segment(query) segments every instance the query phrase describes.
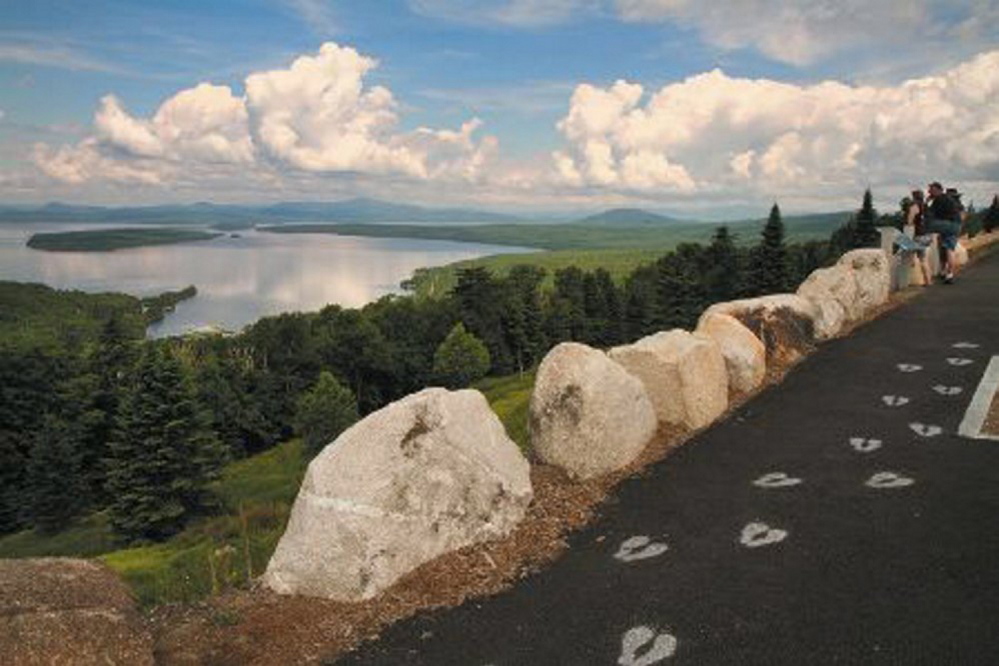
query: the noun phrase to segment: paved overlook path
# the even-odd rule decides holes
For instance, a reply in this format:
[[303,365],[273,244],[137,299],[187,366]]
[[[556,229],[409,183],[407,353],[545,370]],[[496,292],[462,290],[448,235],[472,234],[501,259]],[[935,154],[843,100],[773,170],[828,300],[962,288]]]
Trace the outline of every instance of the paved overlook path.
[[845,339],[826,344],[774,388],[745,405],[735,416],[703,433],[641,476],[622,483],[593,525],[572,537],[569,551],[551,567],[502,594],[445,611],[427,613],[388,629],[380,640],[342,658],[337,664],[516,665],[768,665],[781,664],[994,665],[999,663],[999,442],[959,438],[955,433],[992,355],[999,354],[999,256],[998,252],[969,269],[953,287],[938,286]]

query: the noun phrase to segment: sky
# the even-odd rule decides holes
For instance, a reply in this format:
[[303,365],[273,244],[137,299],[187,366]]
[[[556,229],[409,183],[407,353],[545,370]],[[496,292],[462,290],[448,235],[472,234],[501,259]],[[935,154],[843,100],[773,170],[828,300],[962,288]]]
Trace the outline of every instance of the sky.
[[957,186],[977,203],[987,203],[999,188],[999,0],[862,0],[727,0],[383,0],[0,0],[0,203],[31,204],[53,201],[112,205],[206,201],[247,203],[286,200],[329,200],[365,196],[412,203],[540,212],[635,206],[680,213],[764,211],[774,200],[790,211],[835,210],[856,206],[865,187],[872,187],[877,205],[891,210],[909,189],[937,179]]

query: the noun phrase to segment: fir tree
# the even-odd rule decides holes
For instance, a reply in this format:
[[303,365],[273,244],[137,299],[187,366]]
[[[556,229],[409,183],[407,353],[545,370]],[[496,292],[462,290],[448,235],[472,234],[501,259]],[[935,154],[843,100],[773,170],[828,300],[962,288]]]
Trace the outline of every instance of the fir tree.
[[880,234],[876,225],[878,215],[873,205],[872,193],[868,187],[864,194],[861,208],[855,215],[854,222],[852,247],[857,248],[879,247],[880,243]]
[[295,419],[295,429],[302,438],[306,449],[312,455],[318,454],[323,448],[335,440],[337,436],[357,421],[359,417],[356,399],[348,387],[341,384],[332,373],[323,370],[314,386],[299,398]]
[[206,484],[216,476],[223,461],[220,447],[197,404],[195,391],[181,364],[159,345],[147,348],[137,365],[120,406],[116,432],[111,442],[107,489],[110,498],[109,513],[111,524],[116,532],[130,540],[161,539],[179,531],[190,516],[207,506]]
[[999,227],[999,195],[995,195],[988,209],[983,213],[982,220],[982,226],[985,232],[990,232]]
[[66,527],[87,505],[87,495],[86,480],[81,473],[80,442],[79,433],[74,431],[73,425],[49,414],[45,419],[34,440],[27,466],[27,487],[28,491],[27,518],[39,530],[46,533],[54,533]]
[[696,263],[679,252],[673,252],[657,262],[658,276],[658,319],[662,326],[669,328],[693,328],[705,305],[705,293],[699,278]]
[[761,241],[754,249],[751,259],[751,281],[755,295],[783,293],[790,287],[788,259],[784,238],[784,229],[779,206],[774,202],[767,222],[762,233]]
[[738,250],[730,233],[727,226],[722,225],[715,232],[705,254],[705,285],[708,301],[712,303],[724,302],[735,298],[739,293],[742,283],[741,269]]
[[545,275],[544,269],[529,265],[519,265],[513,267],[505,283],[507,295],[507,307],[503,319],[503,327],[508,346],[514,355],[518,372],[522,374],[525,369],[539,360],[545,349],[545,338],[543,324],[543,313],[540,295],[540,285]]
[[463,324],[458,322],[438,348],[434,356],[434,374],[442,384],[449,388],[463,388],[486,375],[490,368],[490,358],[488,350],[481,340],[466,330]]
[[[87,374],[90,381],[69,386],[68,390],[76,395],[75,404],[83,417],[83,429],[80,456],[81,472],[85,478],[87,491],[99,505],[105,502],[106,461],[109,455],[109,443],[113,436],[116,417],[125,387],[125,380],[135,360],[135,346],[126,326],[118,314],[112,314],[104,324],[96,346],[89,359]],[[87,383],[91,385],[92,393],[86,395]]]

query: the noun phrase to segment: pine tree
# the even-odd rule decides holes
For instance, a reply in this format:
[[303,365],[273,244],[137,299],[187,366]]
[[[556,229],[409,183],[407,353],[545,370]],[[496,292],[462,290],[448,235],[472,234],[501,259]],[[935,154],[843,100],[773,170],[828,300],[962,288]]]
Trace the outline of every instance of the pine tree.
[[545,338],[543,326],[543,314],[540,296],[540,285],[544,278],[545,273],[544,269],[529,265],[519,265],[512,268],[504,284],[507,304],[504,309],[503,324],[504,335],[516,362],[516,369],[520,373],[540,359],[545,349]]
[[359,417],[356,399],[349,388],[340,383],[333,374],[327,371],[322,371],[315,385],[300,397],[295,417],[295,430],[302,437],[307,451],[312,455],[318,454],[323,448],[335,440],[337,436],[357,421]]
[[463,324],[458,322],[438,348],[434,356],[434,374],[443,385],[449,388],[462,388],[483,377],[490,370],[490,354],[484,343],[466,330]]
[[181,364],[158,345],[147,348],[136,366],[120,406],[115,435],[110,444],[110,458],[106,488],[110,497],[109,514],[112,526],[116,532],[130,540],[161,539],[179,531],[191,515],[207,506],[206,484],[216,476],[223,461],[220,446],[207,425],[206,417],[197,404],[195,391]]
[[[104,487],[107,473],[105,466],[109,453],[109,443],[113,436],[116,417],[125,387],[125,381],[135,361],[135,346],[125,325],[116,312],[111,315],[102,328],[97,345],[88,360],[87,380],[81,380],[68,387],[69,392],[76,394],[75,403],[84,420],[80,456],[81,471],[86,481],[87,490],[98,504],[103,504],[106,499]],[[85,396],[89,384],[93,392]],[[85,409],[82,404],[84,400],[87,404]]]
[[81,473],[80,438],[73,425],[49,414],[35,436],[27,466],[27,479],[28,501],[26,509],[27,518],[39,530],[46,533],[54,533],[66,527],[87,505],[88,496],[85,479]]
[[723,225],[717,229],[705,254],[705,285],[708,301],[712,303],[724,302],[733,299],[738,295],[743,281],[738,250],[735,245],[727,226]]
[[982,226],[985,232],[990,232],[999,227],[999,195],[995,195],[989,208],[984,212],[982,220]]
[[784,238],[784,228],[778,204],[774,202],[767,222],[762,233],[761,242],[754,248],[751,258],[751,281],[755,295],[782,293],[790,288],[788,258]]
[[878,247],[880,243],[880,234],[876,225],[878,215],[873,205],[872,193],[868,187],[864,194],[861,208],[856,214],[854,221],[854,236],[852,244],[854,248],[863,248]]
[[657,283],[658,291],[658,320],[665,328],[693,328],[706,304],[706,298],[704,288],[699,278],[696,257],[684,255],[682,247],[659,260],[656,265],[658,273]]

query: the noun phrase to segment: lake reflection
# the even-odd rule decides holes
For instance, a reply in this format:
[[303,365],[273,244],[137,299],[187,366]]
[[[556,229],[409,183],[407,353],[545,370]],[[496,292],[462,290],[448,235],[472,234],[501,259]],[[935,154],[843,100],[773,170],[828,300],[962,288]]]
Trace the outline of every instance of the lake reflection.
[[71,288],[92,291],[121,291],[142,297],[195,284],[199,290],[198,297],[184,302],[160,324],[149,329],[155,337],[173,335],[209,325],[236,331],[263,316],[282,312],[316,310],[332,302],[355,308],[389,293],[400,293],[399,283],[420,267],[434,266],[491,254],[530,251],[518,248],[448,242],[346,237],[321,234],[272,234],[254,231],[241,232],[238,238],[228,236],[211,241],[101,253],[57,253],[32,250],[23,245],[31,234],[39,231],[99,228],[109,225],[0,225],[0,279],[43,283],[56,288]]

